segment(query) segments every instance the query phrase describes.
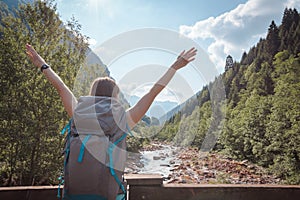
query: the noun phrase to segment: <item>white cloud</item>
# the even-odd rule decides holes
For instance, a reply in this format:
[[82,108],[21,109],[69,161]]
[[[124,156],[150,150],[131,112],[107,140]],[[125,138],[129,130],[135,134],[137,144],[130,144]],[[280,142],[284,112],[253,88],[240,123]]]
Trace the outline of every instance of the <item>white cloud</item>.
[[213,41],[209,46],[207,50],[211,59],[216,65],[221,72],[223,70],[225,63],[225,59],[228,54],[232,55],[235,60],[239,61],[242,54],[245,50],[248,51],[250,47],[256,44],[260,37],[265,37],[269,26],[273,19],[279,25],[281,21],[283,13],[285,7],[290,7],[299,9],[300,4],[300,0],[249,0],[244,4],[240,4],[234,9],[219,16],[210,18],[197,22],[191,26],[184,25],[180,26],[180,33],[184,34],[193,39],[212,39]]
[[298,9],[300,4],[300,0],[290,0],[286,2],[285,6],[289,8],[297,8]]

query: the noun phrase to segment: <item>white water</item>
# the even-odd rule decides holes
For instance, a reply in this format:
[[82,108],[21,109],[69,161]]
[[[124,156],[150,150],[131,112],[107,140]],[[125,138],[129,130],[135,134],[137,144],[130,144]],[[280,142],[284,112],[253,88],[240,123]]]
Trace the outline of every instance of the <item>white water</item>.
[[139,160],[140,164],[136,164],[134,165],[139,166],[137,170],[136,171],[140,174],[160,174],[164,177],[167,177],[170,173],[170,169],[172,169],[174,165],[175,164],[179,163],[178,159],[176,157],[177,152],[177,148],[169,145],[160,145],[161,148],[157,150],[153,151],[142,151]]

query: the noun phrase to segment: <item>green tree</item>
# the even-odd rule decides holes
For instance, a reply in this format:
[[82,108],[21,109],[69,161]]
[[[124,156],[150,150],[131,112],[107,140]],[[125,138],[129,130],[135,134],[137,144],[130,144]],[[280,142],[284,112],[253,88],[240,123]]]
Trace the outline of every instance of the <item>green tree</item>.
[[64,110],[58,94],[55,90],[43,76],[29,61],[25,53],[25,43],[31,43],[70,88],[73,85],[76,73],[84,59],[87,46],[86,42],[87,38],[80,33],[80,27],[76,21],[70,21],[66,29],[56,13],[56,7],[52,1],[36,1],[32,4],[23,5],[13,14],[8,14],[8,16],[3,16],[1,11],[1,22],[0,31],[2,34],[0,41],[0,65],[1,79],[0,116],[1,147],[0,158],[1,173],[0,185],[4,186],[17,185],[29,185],[52,184],[56,183],[57,176],[60,172],[62,165],[61,152],[63,144],[63,139],[59,133],[67,119],[67,116]]
[[265,138],[266,132],[266,125],[269,121],[268,120],[270,113],[270,106],[271,108],[270,99],[267,97],[258,95],[257,91],[255,89],[249,97],[248,94],[244,94],[245,101],[241,101],[236,108],[228,110],[226,119],[225,126],[221,139],[222,143],[230,154],[235,157],[241,159],[247,159],[255,163],[258,163],[262,165],[266,165],[269,160],[268,156],[265,151],[264,147],[271,143]]
[[275,69],[273,76],[275,83],[275,93],[273,99],[273,106],[271,110],[270,121],[267,127],[267,136],[271,142],[267,149],[267,150],[272,156],[273,162],[271,165],[271,170],[276,174],[284,178],[290,183],[299,184],[300,180],[299,174],[300,168],[300,134],[299,136],[300,128],[300,102],[299,98],[300,94],[300,61],[299,57],[296,58],[288,53],[288,51],[284,51],[277,54],[274,61]]
[[209,101],[207,102],[201,106],[201,108],[196,109],[193,114],[198,117],[198,121],[196,129],[197,131],[195,133],[195,137],[193,141],[192,145],[196,146],[200,148],[208,131],[211,124],[211,114],[212,116],[211,102]]
[[291,53],[293,53],[296,55],[299,51],[300,47],[299,30],[299,19],[300,19],[298,11],[295,9],[289,9],[285,8],[284,13],[282,20],[282,24],[280,28],[279,35],[281,39],[279,51],[287,50]]
[[247,53],[245,52],[243,52],[240,63],[243,65],[244,65],[248,64],[246,63]]
[[267,36],[266,41],[266,49],[269,56],[269,58],[273,59],[273,57],[278,51],[280,45],[279,30],[274,21],[272,21],[270,26],[269,27]]

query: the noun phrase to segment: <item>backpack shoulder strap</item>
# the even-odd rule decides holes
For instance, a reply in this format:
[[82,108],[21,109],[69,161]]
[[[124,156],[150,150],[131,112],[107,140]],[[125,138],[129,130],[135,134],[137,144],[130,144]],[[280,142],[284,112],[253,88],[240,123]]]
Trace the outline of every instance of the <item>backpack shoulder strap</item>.
[[[64,168],[65,168],[67,163],[70,150],[70,141],[71,129],[72,117],[67,124],[62,130],[60,133],[62,134],[60,135],[64,135],[67,130],[66,142],[65,145],[66,146],[65,149],[66,157],[64,163]],[[64,179],[63,174],[62,172],[58,179],[59,181],[58,189],[57,193],[57,197],[60,198],[61,198],[60,189],[61,191],[61,185],[65,184],[64,183]]]
[[121,141],[125,139],[128,134],[129,133],[132,137],[132,134],[130,130],[128,125],[126,123],[126,127],[128,131],[129,132],[126,132],[117,140],[113,143],[110,143],[108,148],[109,164],[109,168],[111,175],[112,175],[119,186],[121,190],[122,190],[124,195],[122,199],[126,200],[126,193],[127,193],[125,188],[121,181],[116,174],[114,169],[113,156],[113,151],[117,144],[121,142]]

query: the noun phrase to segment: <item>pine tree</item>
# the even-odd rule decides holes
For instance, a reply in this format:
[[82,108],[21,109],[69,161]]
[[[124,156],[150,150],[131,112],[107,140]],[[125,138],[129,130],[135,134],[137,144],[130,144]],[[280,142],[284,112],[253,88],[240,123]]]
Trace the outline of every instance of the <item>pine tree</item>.
[[300,51],[295,51],[300,48],[299,47],[300,36],[297,34],[298,30],[299,22],[300,17],[298,11],[295,9],[287,9],[286,7],[282,20],[282,26],[281,24],[279,35],[281,39],[281,43],[280,46],[279,51],[288,50],[295,55]]
[[243,52],[240,63],[243,65],[249,64],[250,63],[246,63],[247,53],[245,52]]
[[266,48],[269,59],[271,59],[270,62],[272,61],[273,57],[278,51],[280,45],[279,30],[274,21],[272,21],[270,26],[269,27],[267,36],[266,41]]

